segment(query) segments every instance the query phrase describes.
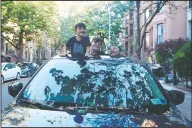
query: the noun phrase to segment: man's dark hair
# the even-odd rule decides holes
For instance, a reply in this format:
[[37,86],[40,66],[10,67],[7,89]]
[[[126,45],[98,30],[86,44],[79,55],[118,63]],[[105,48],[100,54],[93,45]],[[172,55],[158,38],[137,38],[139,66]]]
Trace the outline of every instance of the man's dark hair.
[[79,26],[79,28],[83,28],[86,29],[86,25],[83,23],[77,23],[75,26],[75,32]]
[[101,37],[97,36],[93,38],[91,43],[94,42],[99,42],[103,43],[103,39]]

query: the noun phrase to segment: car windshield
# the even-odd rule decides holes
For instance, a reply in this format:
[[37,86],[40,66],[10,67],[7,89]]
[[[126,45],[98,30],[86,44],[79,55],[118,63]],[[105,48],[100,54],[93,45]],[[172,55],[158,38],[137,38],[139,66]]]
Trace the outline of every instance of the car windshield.
[[86,106],[98,106],[117,107],[130,108],[128,107],[137,108],[142,108],[147,105],[152,106],[166,106],[167,102],[154,80],[148,71],[143,67],[138,64],[131,63],[129,60],[121,59],[112,59],[84,60],[55,59],[51,59],[39,72],[32,80],[22,94],[22,97],[26,100],[36,101],[45,103],[49,104],[50,103],[55,107],[60,107],[60,106],[72,103],[79,104]]

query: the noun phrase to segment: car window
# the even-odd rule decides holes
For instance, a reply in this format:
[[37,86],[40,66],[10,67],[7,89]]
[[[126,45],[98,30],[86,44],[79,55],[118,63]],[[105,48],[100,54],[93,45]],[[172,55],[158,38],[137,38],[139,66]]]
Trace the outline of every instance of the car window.
[[1,63],[1,70],[6,64],[5,63]]
[[12,64],[12,68],[16,68],[16,65],[14,64]]
[[154,80],[147,70],[143,67],[136,64],[129,63],[128,61],[115,60],[97,60],[79,61],[63,59],[55,59],[49,61],[37,74],[26,89],[23,94],[24,98],[31,100],[36,100],[47,103],[53,102],[53,104],[62,103],[76,103],[101,106],[117,107],[121,106],[126,107],[141,107],[145,105],[166,105],[167,102]]
[[158,67],[160,68],[152,69],[153,74],[157,77],[165,77],[165,73],[162,67]]
[[6,69],[9,70],[7,69],[12,69],[12,64],[10,62],[9,64],[5,64],[7,65],[3,68]]

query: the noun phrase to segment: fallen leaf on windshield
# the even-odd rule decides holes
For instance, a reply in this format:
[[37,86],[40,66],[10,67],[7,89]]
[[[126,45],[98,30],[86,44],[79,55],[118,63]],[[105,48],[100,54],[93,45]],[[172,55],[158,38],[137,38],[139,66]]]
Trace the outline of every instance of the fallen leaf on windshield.
[[158,127],[154,121],[145,119],[141,126],[142,127]]

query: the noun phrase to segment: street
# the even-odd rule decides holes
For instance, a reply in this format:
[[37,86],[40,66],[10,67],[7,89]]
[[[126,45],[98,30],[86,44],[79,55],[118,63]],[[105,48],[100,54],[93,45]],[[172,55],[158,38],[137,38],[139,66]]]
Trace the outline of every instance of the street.
[[[186,118],[187,118],[191,121],[192,121],[191,116],[191,92],[183,91],[185,94],[185,99],[183,103],[177,106],[179,108]],[[8,90],[8,84],[13,83],[11,82],[16,82],[14,81],[8,81],[10,82],[5,82],[2,86],[2,111],[9,103],[9,101],[10,103],[12,99],[13,101],[13,97],[9,95]],[[163,81],[160,81],[160,82],[165,89],[169,90],[174,89],[174,90],[178,90],[182,91],[182,90],[175,88],[171,86],[166,85]],[[30,78],[21,78],[21,79],[17,81],[19,81],[23,83],[24,83],[24,85],[27,83]]]
[[177,106],[182,113],[183,113],[185,117],[189,119],[191,121],[192,121],[191,114],[191,106],[192,108],[191,103],[191,97],[192,93],[190,92],[184,91],[171,86],[166,85],[164,81],[160,81],[160,82],[165,89],[170,90],[179,90],[185,93],[185,98],[183,103],[179,105],[177,105]]
[[19,80],[13,80],[5,82],[2,86],[2,108],[0,109],[4,110],[4,109],[13,99],[13,98],[10,94],[9,96],[8,89],[8,84],[10,84],[17,81],[19,82],[23,82],[21,83],[26,84],[28,82],[29,78],[22,78]]

